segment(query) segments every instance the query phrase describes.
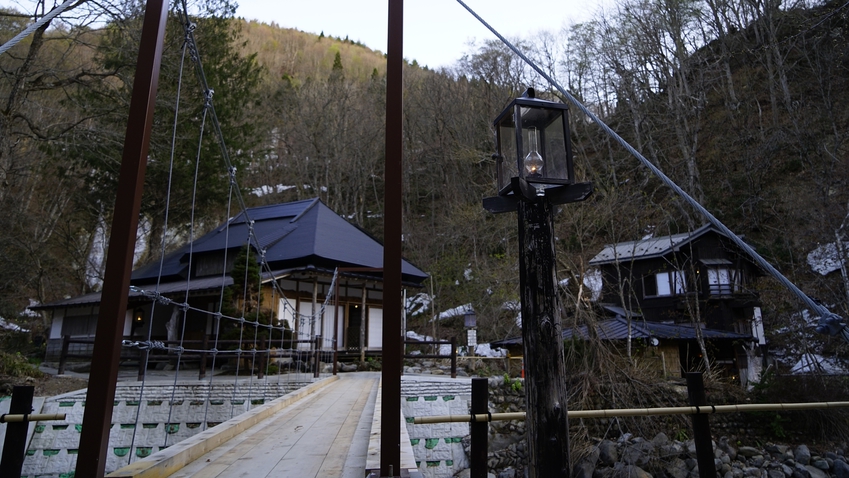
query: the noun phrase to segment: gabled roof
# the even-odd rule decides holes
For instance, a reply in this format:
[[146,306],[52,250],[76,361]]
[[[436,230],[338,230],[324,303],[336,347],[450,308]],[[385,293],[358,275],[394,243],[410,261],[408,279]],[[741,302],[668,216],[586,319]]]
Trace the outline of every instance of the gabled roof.
[[[209,254],[235,254],[247,241],[249,230],[253,228],[257,243],[252,244],[255,249],[265,250],[266,259],[272,269],[287,269],[310,266],[329,269],[345,267],[381,268],[383,264],[383,245],[375,239],[337,214],[317,198],[312,199],[248,209],[192,243],[167,256],[164,266],[164,273],[174,279],[187,276],[190,256],[198,257]],[[402,260],[402,281],[419,285],[428,275],[408,262]],[[140,268],[133,273],[133,283],[148,282],[159,274],[159,267],[157,263]]]
[[589,265],[600,265],[618,262],[628,262],[635,260],[661,257],[670,252],[677,252],[683,246],[711,231],[725,237],[723,233],[708,223],[695,231],[666,236],[654,237],[633,241],[606,245],[597,255],[590,260]]
[[[631,339],[641,338],[645,339],[654,338],[663,339],[696,340],[696,330],[694,326],[689,324],[669,324],[632,319],[631,324]],[[626,340],[628,336],[628,320],[622,316],[598,322],[595,328],[595,336],[603,340]],[[704,339],[709,340],[723,339],[734,340],[753,340],[753,336],[702,327],[701,332]],[[574,338],[585,340],[589,338],[587,326],[583,325],[575,328],[564,328],[563,339],[570,339]],[[492,347],[501,347],[511,345],[517,345],[522,343],[522,337],[515,337],[493,342]]]

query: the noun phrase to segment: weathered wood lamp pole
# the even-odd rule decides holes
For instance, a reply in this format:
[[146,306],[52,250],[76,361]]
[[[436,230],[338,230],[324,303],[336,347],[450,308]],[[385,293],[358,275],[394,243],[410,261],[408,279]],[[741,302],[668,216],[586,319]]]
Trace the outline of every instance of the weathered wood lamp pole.
[[486,210],[495,213],[518,211],[522,333],[524,349],[529,474],[530,478],[570,477],[570,467],[564,351],[555,267],[555,252],[552,230],[553,206],[585,200],[593,192],[591,183],[575,183],[568,123],[568,108],[565,104],[536,99],[534,89],[529,89],[520,97],[515,99],[494,121],[496,132],[496,154],[498,196],[484,199],[482,204]]

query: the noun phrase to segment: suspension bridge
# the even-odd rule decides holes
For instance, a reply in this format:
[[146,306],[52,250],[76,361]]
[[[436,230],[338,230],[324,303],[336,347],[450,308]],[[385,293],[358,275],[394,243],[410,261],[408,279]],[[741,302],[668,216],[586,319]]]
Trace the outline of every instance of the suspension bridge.
[[[330,375],[288,391],[269,367],[282,358],[294,359],[304,351],[329,353],[339,345],[338,326],[326,327],[339,276],[335,274],[323,293],[325,300],[320,304],[314,292],[311,311],[290,304],[276,269],[265,253],[280,237],[258,234],[241,194],[235,168],[231,164],[193,33],[195,28],[184,0],[177,9],[185,35],[183,58],[190,57],[204,94],[200,138],[208,126],[220,144],[222,169],[230,178],[227,218],[241,216],[242,239],[230,244],[230,232],[225,233],[224,253],[217,264],[201,263],[203,250],[182,250],[188,275],[182,288],[168,289],[159,278],[141,287],[131,286],[130,275],[161,54],[168,2],[153,0],[147,4],[118,190],[123,192],[116,202],[105,280],[99,308],[90,387],[84,401],[65,397],[56,404],[84,412],[75,476],[102,476],[110,458],[109,442],[115,410],[127,414],[128,422],[117,430],[132,436],[129,446],[111,452],[128,463],[113,476],[299,476],[361,476],[373,468],[379,476],[414,476],[416,467],[404,445],[401,412],[401,291],[405,275],[401,257],[401,89],[403,2],[389,1],[389,38],[387,78],[385,240],[380,277],[384,302],[382,321],[382,352],[384,368],[382,374]],[[469,9],[478,19],[571,102],[726,235],[822,318],[818,331],[849,338],[842,319],[808,297],[525,56]],[[117,380],[122,348],[167,352],[175,361],[170,385],[142,381],[136,386],[119,388]],[[224,361],[236,369],[228,384],[213,374],[203,383],[179,387],[184,355],[210,354],[213,372]],[[131,292],[148,300],[149,319],[140,318],[140,336],[127,341],[123,335]],[[193,348],[189,341],[193,319],[215,330],[213,347]],[[174,315],[167,333],[179,342],[157,340],[153,328],[157,311],[166,308]],[[0,48],[0,54],[73,3],[68,0]],[[139,447],[134,442],[147,428],[163,435],[161,447]],[[219,292],[214,306],[202,306],[191,300],[199,287]],[[169,231],[166,211],[158,278],[171,273],[166,266],[165,238]],[[176,423],[174,414],[195,404],[198,408],[191,422]],[[267,315],[259,305],[264,294],[280,306],[275,315]],[[159,421],[144,423],[142,409],[161,407]],[[181,441],[174,439],[183,424],[202,430]],[[167,400],[149,398],[149,390],[163,387],[171,393]],[[217,342],[225,328],[237,341],[229,348]],[[198,266],[211,272],[201,285],[192,282]],[[241,260],[241,276],[227,273]],[[234,257],[241,246],[248,245],[247,253]],[[203,160],[198,147],[196,166]],[[149,360],[150,353],[141,353],[142,360]],[[253,376],[263,367],[263,378]],[[364,303],[369,293],[363,288]]]

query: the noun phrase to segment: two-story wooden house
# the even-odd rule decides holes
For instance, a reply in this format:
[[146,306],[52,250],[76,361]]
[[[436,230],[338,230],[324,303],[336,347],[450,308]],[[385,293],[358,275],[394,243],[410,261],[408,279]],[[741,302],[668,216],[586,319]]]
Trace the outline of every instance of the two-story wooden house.
[[[599,303],[615,305],[648,324],[693,324],[706,329],[729,332],[753,337],[755,344],[765,345],[759,297],[753,286],[754,279],[763,274],[758,267],[723,233],[711,225],[706,225],[694,231],[672,235],[651,237],[638,240],[607,245],[588,263],[601,271],[603,284]],[[712,359],[739,373],[744,382],[758,372],[759,362],[754,357],[761,352],[756,347],[744,347],[738,343],[734,352],[718,349]],[[682,365],[687,366],[682,357]]]

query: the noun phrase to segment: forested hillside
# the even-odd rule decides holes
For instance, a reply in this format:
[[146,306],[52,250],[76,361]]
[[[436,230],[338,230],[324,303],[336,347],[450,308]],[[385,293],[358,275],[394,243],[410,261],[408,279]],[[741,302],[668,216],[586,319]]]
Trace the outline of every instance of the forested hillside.
[[[523,50],[651,160],[805,290],[845,316],[849,289],[838,271],[824,276],[810,270],[806,255],[820,245],[846,241],[849,119],[847,9],[835,2],[805,4],[776,1],[623,0],[588,23],[516,40]],[[0,58],[0,203],[0,315],[13,318],[31,299],[43,302],[96,288],[102,269],[97,253],[112,207],[140,21],[138,7],[116,1],[108,12],[86,1],[75,9],[74,22],[55,22]],[[332,208],[380,239],[382,224],[385,62],[382,54],[350,41],[234,19],[231,4],[201,1],[195,7],[200,53],[245,198],[251,206],[319,196]],[[477,44],[451,67],[434,71],[408,64],[405,70],[404,255],[432,276],[436,311],[472,302],[478,313],[481,342],[518,333],[514,311],[504,305],[519,299],[515,215],[490,215],[481,208],[481,198],[495,193],[491,120],[529,85],[553,99],[557,95],[501,44],[490,41]],[[570,279],[562,300],[571,320],[586,320],[588,291],[580,285],[589,260],[603,244],[685,231],[705,222],[583,115],[573,113],[571,122],[578,179],[595,183],[595,193],[588,201],[563,207],[555,215],[559,279]],[[172,134],[176,134],[176,188],[190,190],[204,98],[188,65],[177,111],[182,32],[173,15],[169,27],[144,205],[147,250],[140,261],[157,257]],[[225,215],[227,172],[210,132],[202,140],[201,178],[195,222],[202,228],[217,224]],[[804,328],[795,300],[772,280],[760,283],[768,334]],[[0,12],[0,41],[6,41],[32,20],[24,14]],[[169,218],[173,244],[184,239],[190,219],[186,204],[177,204],[183,216]],[[413,326],[432,330],[422,317]],[[453,333],[448,322],[437,335]],[[170,128],[177,112],[177,133]]]

